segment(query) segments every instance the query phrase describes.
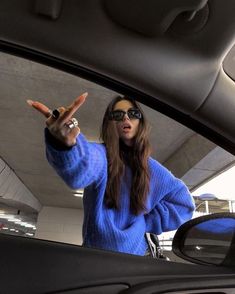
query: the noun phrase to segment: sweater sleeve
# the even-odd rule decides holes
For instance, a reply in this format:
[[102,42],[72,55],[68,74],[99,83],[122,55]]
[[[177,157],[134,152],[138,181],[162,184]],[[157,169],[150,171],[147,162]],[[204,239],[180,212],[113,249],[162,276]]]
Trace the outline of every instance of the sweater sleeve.
[[96,143],[92,143],[88,142],[83,134],[79,134],[77,138],[77,144],[70,148],[62,148],[59,145],[55,144],[55,140],[52,139],[48,129],[45,129],[46,154],[48,161],[52,167],[56,170],[57,174],[61,177],[70,188],[75,189],[84,188],[88,186],[93,183],[98,184],[102,178],[106,176],[107,172],[107,164],[106,153],[104,145]]
[[177,178],[163,166],[156,162],[155,163],[153,170],[151,182],[152,192],[152,196],[150,200],[150,207],[152,208],[145,216],[147,231],[148,232],[156,234],[160,234],[163,232],[175,230],[182,224],[191,218],[195,207],[193,199],[186,185],[181,180]]

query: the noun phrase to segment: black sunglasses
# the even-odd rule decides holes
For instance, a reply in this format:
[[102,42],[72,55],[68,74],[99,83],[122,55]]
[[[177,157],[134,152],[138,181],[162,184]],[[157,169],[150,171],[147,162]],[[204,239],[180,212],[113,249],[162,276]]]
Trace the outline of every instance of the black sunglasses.
[[128,115],[129,119],[140,119],[142,118],[142,114],[141,114],[140,110],[136,109],[130,109],[126,112],[122,110],[118,110],[112,111],[109,115],[109,120],[120,121],[122,121],[126,113]]

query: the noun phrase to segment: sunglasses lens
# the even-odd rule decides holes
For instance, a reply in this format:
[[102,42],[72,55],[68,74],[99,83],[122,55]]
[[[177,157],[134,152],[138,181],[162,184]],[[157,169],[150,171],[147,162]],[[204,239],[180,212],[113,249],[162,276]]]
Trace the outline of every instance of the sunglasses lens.
[[[110,120],[121,121],[122,121],[126,113],[126,112],[120,110],[116,110],[116,111],[111,112],[110,116]],[[127,111],[127,116],[128,114],[129,119],[141,119],[142,115],[140,111],[137,109],[131,109]]]
[[130,109],[132,110],[128,110],[128,117],[131,119],[141,119],[142,116],[140,111],[137,109]]
[[125,114],[125,112],[117,110],[118,111],[113,111],[112,114],[112,119],[116,121],[120,121],[124,119],[123,118]]

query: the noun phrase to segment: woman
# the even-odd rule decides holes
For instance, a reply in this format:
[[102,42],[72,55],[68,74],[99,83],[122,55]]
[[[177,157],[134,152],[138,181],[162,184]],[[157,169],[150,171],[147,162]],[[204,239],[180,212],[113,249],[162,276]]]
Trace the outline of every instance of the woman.
[[49,162],[68,185],[73,189],[85,188],[83,197],[84,207],[83,242],[84,246],[140,255],[145,255],[148,246],[145,237],[146,232],[157,234],[177,229],[180,225],[192,217],[194,206],[192,198],[187,188],[182,181],[176,178],[165,168],[150,156],[150,148],[148,138],[148,127],[142,110],[134,100],[127,97],[118,97],[111,102],[106,111],[104,116],[101,133],[104,144],[92,143],[88,142],[80,132],[77,121],[73,115],[86,99],[86,92],[74,101],[68,108],[60,107],[52,112],[44,105],[38,102],[28,101],[28,103],[47,117],[45,133],[47,158]]

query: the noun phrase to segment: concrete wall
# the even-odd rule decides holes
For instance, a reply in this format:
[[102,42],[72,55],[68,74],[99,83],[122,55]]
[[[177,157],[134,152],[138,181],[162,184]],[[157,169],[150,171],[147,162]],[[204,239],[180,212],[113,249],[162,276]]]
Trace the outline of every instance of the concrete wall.
[[35,211],[40,211],[42,207],[41,203],[38,200],[31,192],[23,183],[18,177],[13,170],[9,167],[7,163],[0,158],[0,197],[2,201],[2,202],[8,204],[11,208],[11,202],[13,202],[17,205],[18,203],[18,209],[20,209],[22,205],[24,205],[31,209]]
[[83,211],[80,209],[73,209],[54,207],[44,206],[40,212],[38,217],[36,233],[35,234],[35,238],[43,239],[62,242],[80,245],[82,244],[82,233]]

